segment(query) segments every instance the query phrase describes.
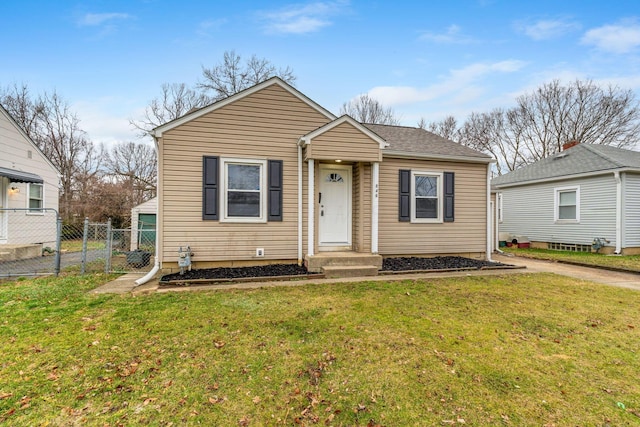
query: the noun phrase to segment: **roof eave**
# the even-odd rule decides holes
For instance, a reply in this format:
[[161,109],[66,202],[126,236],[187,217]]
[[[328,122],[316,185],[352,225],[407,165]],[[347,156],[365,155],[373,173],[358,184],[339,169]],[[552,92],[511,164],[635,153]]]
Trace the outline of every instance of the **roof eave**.
[[438,160],[455,161],[469,163],[480,163],[487,164],[496,163],[495,159],[488,157],[459,156],[453,155],[444,155],[425,153],[406,152],[402,151],[384,150],[382,151],[383,157],[401,158],[408,159]]

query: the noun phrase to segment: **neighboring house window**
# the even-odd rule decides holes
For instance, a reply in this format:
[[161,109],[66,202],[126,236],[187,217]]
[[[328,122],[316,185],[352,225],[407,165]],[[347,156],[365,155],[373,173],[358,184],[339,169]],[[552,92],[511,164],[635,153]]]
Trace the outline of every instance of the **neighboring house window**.
[[442,173],[412,171],[411,176],[411,198],[412,202],[411,217],[411,222],[442,222]]
[[502,222],[503,220],[503,197],[502,193],[497,193],[497,210],[498,222]]
[[266,222],[266,193],[265,188],[267,160],[221,159],[223,175],[222,212],[222,220],[227,221],[252,222]]
[[580,222],[580,188],[578,187],[555,188],[555,221],[560,222]]
[[29,213],[43,213],[42,210],[44,207],[44,188],[43,184],[33,183],[28,184],[28,208],[30,209]]

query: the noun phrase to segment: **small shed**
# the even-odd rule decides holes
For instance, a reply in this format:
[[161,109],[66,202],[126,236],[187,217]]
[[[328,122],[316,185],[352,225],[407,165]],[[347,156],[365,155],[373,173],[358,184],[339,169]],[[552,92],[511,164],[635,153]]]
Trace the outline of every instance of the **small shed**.
[[157,198],[153,198],[131,209],[131,250],[147,248],[147,249],[155,247],[156,237],[156,224]]

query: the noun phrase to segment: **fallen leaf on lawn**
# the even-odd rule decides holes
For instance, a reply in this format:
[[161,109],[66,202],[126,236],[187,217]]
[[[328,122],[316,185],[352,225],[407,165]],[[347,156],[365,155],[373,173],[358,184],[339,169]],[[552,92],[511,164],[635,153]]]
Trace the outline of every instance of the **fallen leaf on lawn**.
[[0,400],[13,396],[13,394],[11,393],[0,393]]
[[245,416],[243,416],[238,422],[239,426],[244,427],[248,426],[249,424],[249,419]]
[[225,342],[221,341],[214,341],[214,345],[216,349],[219,349],[225,346],[226,344]]
[[253,398],[252,401],[255,404],[257,404],[261,402],[261,398],[258,396],[257,396]]

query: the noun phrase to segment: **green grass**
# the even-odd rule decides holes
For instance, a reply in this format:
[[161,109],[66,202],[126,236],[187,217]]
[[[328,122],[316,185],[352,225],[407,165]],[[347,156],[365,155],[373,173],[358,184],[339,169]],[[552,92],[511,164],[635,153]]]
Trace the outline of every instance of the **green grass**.
[[617,255],[608,255],[597,253],[562,251],[542,249],[536,249],[530,248],[526,249],[505,247],[500,249],[505,252],[512,253],[519,256],[531,258],[558,261],[565,261],[605,267],[623,269],[633,271],[640,271],[640,255],[619,256]]
[[[77,239],[75,240],[65,240],[61,241],[61,252],[82,252],[83,239]],[[89,240],[87,243],[87,250],[98,249],[105,249],[105,242],[103,241]]]
[[640,326],[638,322],[639,292],[626,289],[601,286],[549,274],[523,274],[391,282],[371,282],[227,291],[167,293],[138,296],[124,295],[87,295],[87,291],[107,280],[107,276],[47,278],[0,283],[0,424],[15,425],[309,425],[362,426],[501,425],[512,426],[637,425],[640,421]]

